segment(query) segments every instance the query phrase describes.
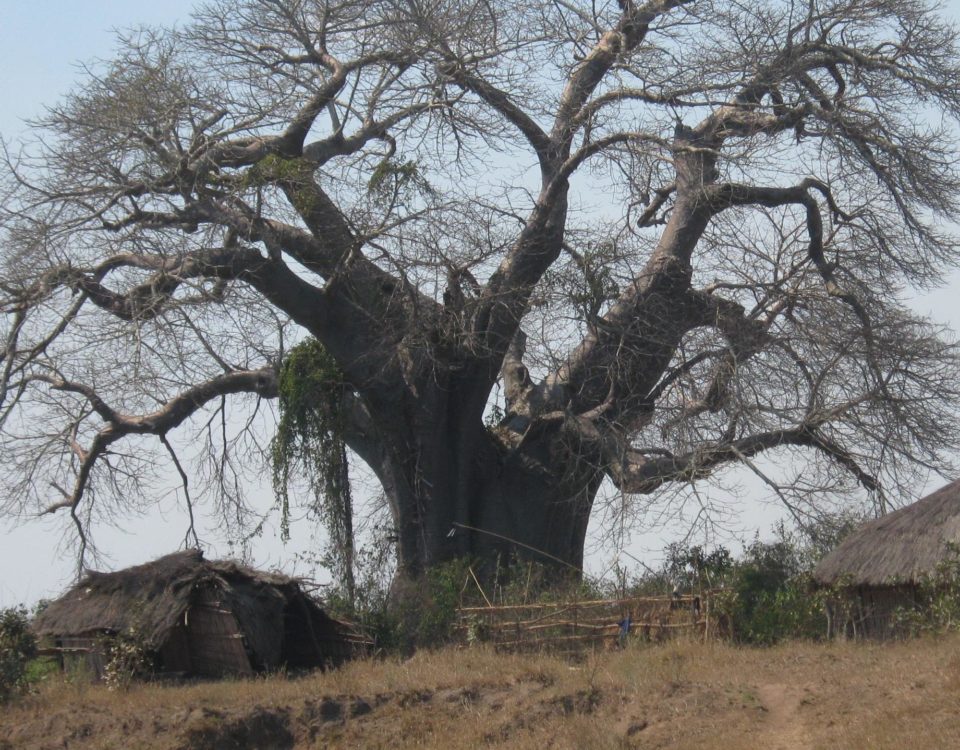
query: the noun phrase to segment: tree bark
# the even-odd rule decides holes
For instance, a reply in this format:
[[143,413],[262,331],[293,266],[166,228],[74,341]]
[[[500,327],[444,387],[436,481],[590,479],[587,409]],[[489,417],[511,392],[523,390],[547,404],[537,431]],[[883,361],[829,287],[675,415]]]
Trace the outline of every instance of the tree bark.
[[464,394],[469,388],[459,387],[452,377],[445,388],[435,383],[430,394],[410,403],[410,410],[393,408],[389,414],[378,414],[375,406],[369,428],[378,430],[377,436],[354,434],[348,442],[374,470],[381,482],[395,526],[400,577],[416,579],[430,566],[464,557],[476,563],[478,575],[487,576],[513,560],[532,560],[573,574],[582,568],[584,543],[591,507],[603,474],[587,454],[575,455],[559,423],[519,430],[506,424],[485,426]]

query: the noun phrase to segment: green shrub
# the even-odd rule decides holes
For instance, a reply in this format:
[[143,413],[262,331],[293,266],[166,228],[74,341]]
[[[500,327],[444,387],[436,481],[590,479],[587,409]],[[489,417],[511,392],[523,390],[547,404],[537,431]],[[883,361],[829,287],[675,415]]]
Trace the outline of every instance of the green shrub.
[[904,635],[917,635],[923,633],[942,633],[960,630],[960,546],[953,542],[946,542],[946,554],[933,573],[922,578],[917,588],[915,605],[911,607],[902,607],[894,613],[894,628]]
[[748,547],[742,560],[735,566],[731,588],[735,594],[731,613],[736,636],[741,640],[765,645],[795,634],[784,628],[795,617],[784,609],[802,599],[802,593],[791,579],[799,573],[798,556],[795,549],[785,541],[781,540],[771,543],[756,541]]
[[450,642],[462,591],[469,575],[470,562],[466,560],[455,560],[432,567],[417,581],[402,582],[394,585],[388,604],[373,620],[376,627],[374,636],[379,646],[388,651],[410,652],[418,648],[439,646]]
[[28,684],[27,678],[27,665],[36,654],[37,646],[35,637],[30,630],[27,610],[22,606],[0,610],[0,702],[5,702],[26,689]]
[[485,589],[483,594],[473,581],[469,582],[464,593],[464,603],[479,606],[489,603],[497,606],[564,601],[581,601],[620,596],[623,585],[619,580],[612,585],[605,585],[587,576],[578,576],[575,569],[532,560],[512,559],[504,564],[500,564],[493,573],[492,579],[484,583]]
[[733,555],[722,545],[708,552],[703,546],[688,546],[675,543],[668,546],[662,579],[670,584],[670,589],[665,588],[664,592],[675,590],[694,590],[711,589],[724,584],[734,567]]
[[431,568],[415,581],[392,579],[391,549],[381,543],[359,549],[356,558],[356,576],[352,594],[343,586],[333,585],[324,591],[323,598],[327,610],[358,625],[373,641],[377,651],[409,653],[420,647],[439,645],[449,642],[465,583],[468,579],[470,564],[469,560],[454,560]]
[[105,660],[103,676],[104,682],[110,691],[124,691],[128,689],[135,678],[145,673],[150,665],[150,660],[142,639],[134,627],[128,630],[111,636],[105,643]]
[[769,645],[785,639],[799,638],[818,639],[825,637],[827,626],[825,603],[831,593],[814,584],[810,572],[836,539],[849,531],[852,525],[844,523],[839,531],[829,526],[802,535],[790,532],[782,525],[775,528],[776,538],[770,542],[754,540],[738,559],[722,546],[709,552],[701,547],[672,546],[664,567],[666,578],[683,591],[709,588],[714,590],[714,610],[725,622],[726,628],[735,640],[758,645]]
[[61,674],[61,669],[59,661],[56,657],[50,656],[39,656],[28,661],[25,668],[24,679],[27,685],[32,687],[38,685],[44,681]]
[[738,640],[759,645],[770,645],[785,639],[820,639],[825,637],[827,624],[825,605],[825,593],[814,585],[809,573],[805,572],[784,581],[774,589],[750,593],[746,598],[750,605],[745,607],[743,601],[734,606],[734,635]]

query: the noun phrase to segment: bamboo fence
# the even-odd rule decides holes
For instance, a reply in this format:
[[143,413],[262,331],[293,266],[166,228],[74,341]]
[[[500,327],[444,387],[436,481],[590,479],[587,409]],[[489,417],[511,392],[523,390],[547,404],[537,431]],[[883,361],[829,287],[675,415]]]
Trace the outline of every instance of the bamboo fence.
[[[488,643],[502,651],[563,651],[612,648],[623,644],[628,639],[659,641],[685,634],[705,639],[715,635],[716,627],[711,625],[710,592],[699,595],[652,596],[605,600],[542,602],[527,604],[461,607],[457,612],[455,632],[461,643]],[[628,616],[630,620],[629,631],[622,625]]]

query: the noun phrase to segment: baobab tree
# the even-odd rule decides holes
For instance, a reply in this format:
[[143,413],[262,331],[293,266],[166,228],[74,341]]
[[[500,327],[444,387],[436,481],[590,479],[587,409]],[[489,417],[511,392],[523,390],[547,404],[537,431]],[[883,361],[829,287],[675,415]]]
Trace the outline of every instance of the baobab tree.
[[[35,139],[8,151],[2,221],[0,422],[8,512],[61,514],[73,521],[84,554],[92,525],[151,501],[138,487],[156,472],[187,478],[190,458],[226,517],[243,522],[242,469],[272,459],[280,493],[304,471],[337,539],[348,546],[352,523],[345,447],[375,473],[389,507],[401,573],[414,577],[433,564],[463,555],[489,561],[499,553],[541,555],[578,567],[597,490],[608,479],[626,500],[709,479],[719,468],[769,455],[805,464],[803,475],[769,480],[800,519],[817,511],[811,487],[865,488],[880,500],[930,469],[944,470],[957,443],[957,350],[947,334],[907,311],[905,294],[939,279],[958,257],[950,225],[960,212],[956,130],[960,109],[958,33],[923,0],[626,0],[595,2],[576,0],[215,0],[200,7],[188,26],[126,33],[112,62],[96,66],[35,125]],[[280,396],[280,428],[271,450],[251,426],[251,411]],[[194,445],[181,462],[173,435],[179,429]]]

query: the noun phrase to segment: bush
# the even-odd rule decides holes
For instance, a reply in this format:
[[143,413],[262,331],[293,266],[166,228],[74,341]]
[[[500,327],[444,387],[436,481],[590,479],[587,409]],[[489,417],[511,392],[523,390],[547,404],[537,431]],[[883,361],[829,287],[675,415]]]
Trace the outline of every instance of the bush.
[[923,578],[917,588],[915,606],[897,610],[894,614],[894,627],[903,635],[917,635],[923,633],[942,633],[960,630],[960,545],[948,541],[946,554],[933,573]]
[[418,648],[440,645],[449,642],[461,595],[470,565],[468,560],[456,560],[430,568],[418,581],[394,581],[391,574],[393,569],[391,550],[383,544],[359,549],[355,559],[356,580],[351,592],[341,585],[330,586],[323,593],[324,606],[332,613],[356,624],[371,638],[379,651],[409,653]]
[[27,610],[22,606],[0,610],[0,704],[21,693],[27,688],[27,666],[30,660],[35,657],[37,649],[36,639],[30,630]]
[[796,635],[786,626],[797,617],[787,609],[803,600],[802,582],[794,582],[792,578],[800,573],[797,552],[788,542],[782,540],[771,543],[756,541],[748,547],[742,560],[735,566],[732,584],[734,595],[731,612],[736,637],[746,642],[768,644]]
[[751,603],[747,607],[742,600],[735,603],[733,618],[735,637],[740,641],[760,645],[770,645],[785,639],[823,639],[828,631],[825,606],[825,592],[815,586],[808,572],[803,572],[783,582],[774,589],[751,592],[744,598]]
[[135,678],[145,673],[150,665],[147,651],[135,628],[130,629],[110,637],[105,644],[105,660],[103,678],[108,690],[115,691],[124,691],[128,689]]
[[402,583],[394,587],[384,609],[373,614],[370,620],[374,627],[373,635],[378,646],[384,650],[408,653],[418,648],[439,646],[450,642],[463,587],[469,573],[469,560],[455,560],[429,569],[419,581]]
[[734,558],[724,546],[719,546],[709,552],[702,546],[688,546],[675,543],[668,546],[663,578],[671,583],[671,590],[700,590],[706,588],[714,588],[723,584],[729,576],[734,567]]
[[[709,552],[700,547],[671,546],[665,566],[666,577],[682,590],[705,588],[720,589],[714,599],[715,611],[726,620],[727,628],[734,639],[745,643],[769,645],[788,638],[820,639],[826,636],[825,599],[830,594],[814,584],[810,572],[830,546],[825,540],[825,529],[818,529],[816,534],[797,535],[780,525],[775,529],[776,537],[771,543],[756,540],[746,547],[742,556],[736,559],[723,546]],[[842,532],[831,532],[831,542],[850,528],[846,523]]]

